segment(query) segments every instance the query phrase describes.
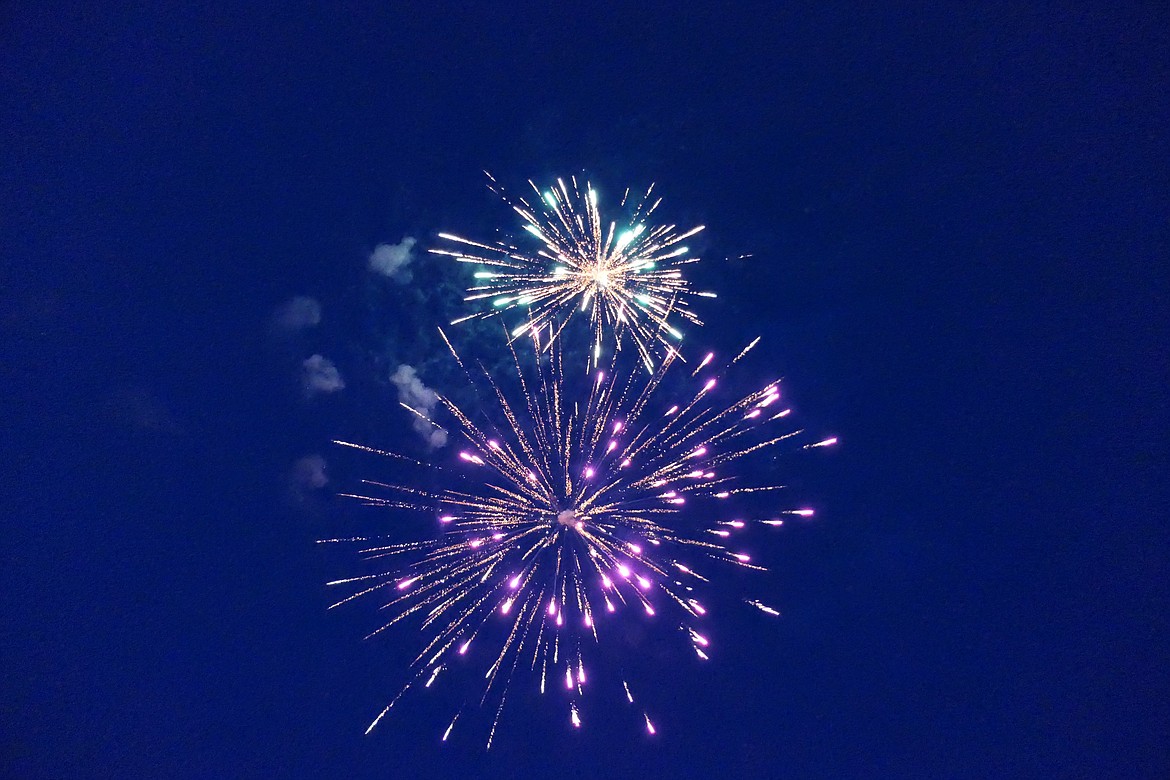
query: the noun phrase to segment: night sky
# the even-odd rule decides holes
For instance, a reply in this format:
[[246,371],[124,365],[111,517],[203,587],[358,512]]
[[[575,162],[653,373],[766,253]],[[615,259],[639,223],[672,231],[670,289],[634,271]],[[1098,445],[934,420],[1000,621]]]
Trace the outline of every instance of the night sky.
[[[16,778],[525,777],[1170,777],[1167,275],[1170,237],[1170,19],[1157,3],[925,4],[520,4],[6,2],[0,12],[0,383],[2,387],[0,775]],[[425,363],[424,381],[441,384],[432,330],[458,302],[459,269],[423,252],[443,229],[484,236],[515,221],[485,186],[484,169],[513,186],[582,172],[606,193],[655,183],[670,221],[706,225],[695,281],[720,293],[686,343],[729,351],[762,334],[745,377],[782,373],[801,424],[842,444],[781,460],[783,482],[819,515],[767,537],[770,571],[751,583],[783,616],[734,611],[712,622],[719,649],[708,664],[648,633],[625,648],[651,668],[658,735],[650,739],[615,698],[573,731],[562,706],[521,695],[488,754],[476,726],[438,742],[458,689],[410,700],[367,737],[362,730],[399,687],[410,635],[361,639],[378,621],[373,604],[334,611],[325,581],[346,572],[347,559],[314,542],[371,517],[332,495],[386,466],[340,454],[328,440],[345,436],[408,449],[419,445],[387,377],[398,363]],[[387,280],[366,268],[374,246],[417,238],[411,281]],[[335,363],[346,389],[305,399],[299,367],[315,353]],[[282,333],[272,316],[295,295],[320,302],[321,324]],[[331,483],[318,491],[297,480],[299,458],[323,457]]]

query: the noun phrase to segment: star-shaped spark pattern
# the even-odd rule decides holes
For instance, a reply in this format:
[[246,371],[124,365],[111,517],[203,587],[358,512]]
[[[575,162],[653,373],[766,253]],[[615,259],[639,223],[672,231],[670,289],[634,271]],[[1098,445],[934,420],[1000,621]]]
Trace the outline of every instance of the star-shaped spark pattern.
[[[334,606],[365,596],[381,599],[389,618],[371,636],[410,619],[424,636],[405,685],[370,725],[370,730],[414,687],[430,688],[448,667],[467,664],[480,644],[485,683],[479,702],[492,710],[489,749],[518,670],[532,670],[542,693],[553,686],[565,692],[570,724],[581,726],[589,656],[604,652],[607,623],[641,617],[681,629],[699,658],[707,659],[710,641],[701,589],[713,585],[720,565],[762,570],[740,542],[747,527],[782,525],[786,515],[810,516],[812,509],[777,508],[758,518],[731,515],[736,495],[779,490],[779,484],[748,484],[736,465],[754,454],[798,445],[775,380],[726,405],[715,401],[721,372],[713,369],[710,354],[688,373],[671,354],[650,374],[618,372],[616,357],[585,379],[566,380],[558,348],[542,354],[541,329],[534,329],[532,354],[512,351],[516,380],[505,386],[485,372],[478,378],[450,351],[483,397],[471,413],[442,396],[441,403],[460,431],[463,445],[447,464],[429,464],[359,444],[338,441],[339,445],[389,457],[406,470],[425,469],[439,488],[419,487],[428,480],[392,482],[367,481],[363,492],[345,494],[366,504],[428,517],[435,524],[423,539],[361,538],[323,540],[358,544],[365,558],[390,564],[377,572],[329,583],[353,591]],[[778,611],[756,599],[745,602],[772,616]],[[650,714],[641,712],[648,733],[656,732]],[[460,709],[446,726],[445,741],[464,709]],[[623,695],[633,705],[630,684],[622,679]],[[737,362],[758,342],[757,338],[727,365]],[[830,438],[803,447],[824,447],[836,441]],[[682,395],[666,395],[680,381]]]
[[[681,271],[684,265],[698,262],[684,242],[704,229],[702,225],[681,231],[674,225],[655,225],[649,221],[662,200],[652,199],[653,185],[635,202],[627,188],[617,208],[630,212],[623,224],[602,219],[599,192],[587,181],[582,188],[574,176],[542,191],[530,181],[536,200],[510,199],[492,183],[492,187],[517,212],[528,235],[522,241],[482,242],[442,232],[440,238],[459,245],[453,249],[435,248],[428,251],[474,265],[476,284],[468,290],[467,302],[490,302],[489,308],[458,319],[454,323],[515,310],[524,311],[524,322],[510,331],[513,339],[533,330],[551,332],[551,345],[577,312],[587,315],[592,339],[588,368],[597,367],[608,344],[618,351],[624,343],[632,343],[646,369],[652,372],[656,362],[672,352],[683,337],[679,321],[702,324],[690,306],[692,297],[716,297],[713,292],[694,292]],[[520,247],[535,240],[535,248]]]

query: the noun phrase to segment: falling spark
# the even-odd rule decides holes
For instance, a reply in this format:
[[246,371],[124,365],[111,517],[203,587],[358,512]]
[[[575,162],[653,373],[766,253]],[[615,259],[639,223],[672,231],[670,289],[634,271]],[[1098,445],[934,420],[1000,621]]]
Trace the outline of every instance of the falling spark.
[[442,736],[442,741],[446,742],[454,726],[457,719],[459,718],[457,714],[451,721]]
[[774,616],[779,616],[779,611],[756,600],[747,600],[747,603],[755,607],[765,613]]

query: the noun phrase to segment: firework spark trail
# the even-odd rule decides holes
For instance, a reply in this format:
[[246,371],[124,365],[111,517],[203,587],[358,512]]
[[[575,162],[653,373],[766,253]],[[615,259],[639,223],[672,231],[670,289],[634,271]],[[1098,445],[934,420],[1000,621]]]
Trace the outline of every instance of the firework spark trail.
[[[493,712],[488,748],[494,738],[516,671],[522,664],[539,673],[542,693],[547,683],[562,678],[573,727],[581,725],[587,676],[586,654],[601,644],[609,620],[620,620],[627,611],[676,624],[701,660],[709,657],[709,630],[701,625],[707,610],[694,594],[696,584],[709,582],[708,562],[762,570],[733,540],[749,524],[780,525],[784,514],[812,515],[809,509],[776,510],[757,520],[725,520],[719,503],[736,494],[777,490],[776,484],[746,485],[732,467],[740,459],[782,443],[801,432],[774,429],[788,414],[771,408],[780,399],[777,379],[727,405],[717,404],[714,390],[721,376],[708,358],[683,381],[698,383],[675,404],[659,398],[678,360],[670,353],[649,375],[620,371],[617,354],[587,380],[566,381],[559,348],[546,349],[556,330],[550,325],[529,330],[534,353],[521,355],[511,346],[515,386],[499,383],[485,371],[471,372],[443,334],[452,354],[482,398],[471,413],[440,395],[440,405],[456,422],[466,443],[448,465],[427,464],[368,446],[339,441],[338,445],[393,458],[405,468],[427,469],[441,487],[431,489],[412,484],[366,481],[368,492],[342,494],[368,505],[438,518],[436,531],[417,542],[360,537],[322,541],[359,544],[366,560],[399,559],[402,565],[329,583],[352,591],[333,606],[364,596],[379,596],[389,617],[370,636],[412,617],[424,638],[404,686],[371,724],[371,730],[413,686],[432,687],[442,670],[474,653],[472,644],[481,640],[489,645],[480,704]],[[767,615],[779,612],[757,600],[746,601]],[[446,726],[444,741],[462,714],[461,708]],[[648,713],[640,713],[649,734],[656,733]],[[700,504],[701,513],[687,511],[688,500]],[[754,341],[727,366],[744,357]],[[827,446],[834,439],[804,446]]]
[[[628,335],[647,371],[652,371],[656,359],[672,354],[683,335],[671,318],[702,324],[690,307],[691,297],[716,297],[712,292],[693,292],[680,267],[699,261],[682,242],[704,230],[703,225],[679,232],[675,225],[652,225],[648,220],[662,200],[650,201],[653,185],[633,208],[627,222],[620,229],[616,220],[603,224],[597,191],[586,181],[582,191],[575,176],[560,180],[543,192],[529,180],[536,197],[536,207],[523,197],[514,200],[505,195],[490,176],[490,188],[507,201],[522,220],[523,229],[540,244],[534,252],[508,242],[486,243],[443,232],[439,237],[459,246],[452,249],[432,249],[428,251],[474,265],[476,284],[468,290],[467,301],[491,301],[491,308],[458,319],[452,324],[518,309],[525,311],[526,321],[511,331],[512,338],[547,330],[550,346],[578,311],[587,313],[591,335],[591,350],[586,369],[596,366],[608,341],[618,351]],[[618,207],[626,207],[629,189]]]

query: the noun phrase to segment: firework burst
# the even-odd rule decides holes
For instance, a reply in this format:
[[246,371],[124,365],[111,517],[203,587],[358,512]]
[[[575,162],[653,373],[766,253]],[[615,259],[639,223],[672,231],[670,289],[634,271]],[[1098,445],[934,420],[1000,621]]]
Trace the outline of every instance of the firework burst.
[[612,341],[615,351],[629,339],[649,372],[658,359],[673,352],[683,333],[676,327],[678,320],[703,324],[690,307],[691,296],[716,297],[712,292],[692,292],[681,267],[698,261],[683,242],[705,229],[701,225],[681,232],[673,225],[654,225],[648,221],[662,200],[651,200],[653,185],[635,202],[627,188],[618,207],[632,209],[625,223],[602,221],[598,192],[587,181],[581,189],[575,176],[543,191],[530,181],[537,204],[522,198],[512,200],[499,190],[490,176],[491,186],[520,216],[529,241],[535,239],[539,247],[533,252],[507,242],[485,243],[442,232],[440,238],[458,244],[458,248],[428,250],[478,267],[474,274],[477,284],[468,290],[467,302],[490,301],[490,308],[459,319],[455,323],[517,309],[525,312],[525,321],[510,332],[514,339],[528,332],[548,330],[552,344],[578,311],[588,316],[592,346],[587,369],[598,364],[606,343]]
[[[727,404],[716,401],[721,375],[710,354],[690,371],[669,353],[651,374],[617,372],[617,356],[585,380],[566,381],[558,348],[541,359],[511,351],[516,373],[507,385],[474,373],[450,350],[482,397],[472,414],[443,397],[440,403],[462,434],[463,446],[444,464],[427,464],[355,443],[336,444],[393,458],[404,470],[425,469],[434,488],[419,487],[429,479],[366,483],[362,492],[343,494],[367,504],[418,515],[428,524],[423,539],[361,538],[323,540],[356,544],[379,571],[330,583],[349,592],[334,607],[364,596],[382,600],[388,618],[371,636],[405,620],[418,627],[423,639],[404,686],[369,726],[371,731],[410,689],[431,687],[446,669],[481,662],[486,683],[477,697],[491,714],[489,749],[518,671],[531,671],[541,690],[558,689],[567,697],[566,715],[573,728],[582,725],[591,659],[604,649],[617,621],[645,618],[678,629],[700,659],[707,659],[711,642],[701,592],[723,566],[762,569],[742,546],[744,530],[752,525],[781,525],[786,515],[811,516],[811,509],[774,509],[759,517],[730,514],[738,495],[778,490],[777,484],[747,484],[735,468],[743,458],[796,442],[775,380]],[[552,335],[547,328],[528,331],[537,354]],[[778,611],[755,599],[745,602],[772,616]],[[684,384],[682,394],[663,399],[676,379]],[[639,712],[649,735],[657,730],[648,712]],[[444,741],[463,712],[459,709],[446,727]],[[635,703],[628,681],[622,680],[624,697]],[[734,364],[754,346],[758,338],[726,365]],[[803,447],[828,446],[832,438]]]

